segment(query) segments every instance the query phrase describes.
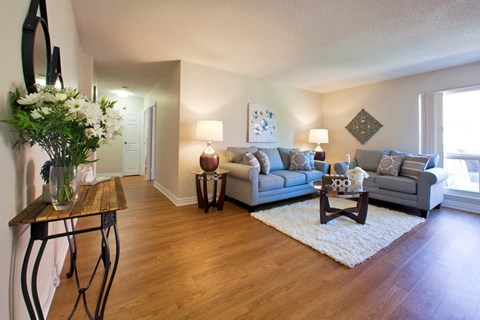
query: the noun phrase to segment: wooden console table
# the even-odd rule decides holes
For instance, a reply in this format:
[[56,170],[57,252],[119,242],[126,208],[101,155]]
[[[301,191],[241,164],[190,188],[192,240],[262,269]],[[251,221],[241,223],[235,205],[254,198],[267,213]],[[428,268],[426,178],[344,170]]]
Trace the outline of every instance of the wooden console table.
[[[223,210],[227,177],[228,170],[218,169],[214,172],[206,172],[201,170],[191,172],[195,175],[196,183],[196,187],[198,207],[204,209],[204,213],[208,213],[210,207],[215,207],[219,210]],[[213,198],[210,203],[208,199],[208,195],[207,184],[208,180],[213,180],[214,185],[213,188]],[[222,182],[221,187],[217,203],[217,183],[220,179]],[[203,193],[202,191],[202,187],[200,181],[203,181]]]
[[[127,208],[127,204],[119,176],[114,178],[91,186],[81,186],[77,201],[70,210],[56,211],[51,204],[43,202],[42,197],[38,198],[9,222],[10,227],[21,224],[30,224],[31,230],[30,240],[27,247],[21,271],[21,282],[22,292],[30,318],[43,320],[44,317],[37,291],[37,278],[40,262],[48,240],[63,237],[67,237],[69,245],[70,257],[70,269],[67,275],[70,279],[75,273],[78,291],[78,295],[69,319],[73,316],[82,297],[88,319],[103,319],[108,296],[113,282],[119,261],[120,245],[117,224],[116,212]],[[100,231],[102,237],[101,246],[101,252],[87,287],[82,287],[79,282],[79,278],[76,266],[76,255],[77,251],[75,234]],[[86,293],[101,261],[104,269],[102,283],[93,315],[87,304]],[[99,216],[99,226],[80,230],[74,228],[73,219],[87,217],[90,216]],[[30,292],[27,283],[27,270],[33,246],[36,239],[41,242],[34,264],[30,281]],[[49,234],[49,222],[63,221],[65,226],[65,233]],[[112,226],[115,236],[115,259],[112,266],[108,237]],[[71,220],[71,228],[67,228],[67,220]]]

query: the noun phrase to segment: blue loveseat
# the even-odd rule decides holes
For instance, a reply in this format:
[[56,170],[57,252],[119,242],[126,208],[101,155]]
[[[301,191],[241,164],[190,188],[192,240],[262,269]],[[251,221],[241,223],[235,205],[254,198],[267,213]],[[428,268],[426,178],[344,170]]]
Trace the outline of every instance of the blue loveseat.
[[[444,198],[444,184],[449,175],[445,169],[436,166],[438,161],[438,155],[432,154],[409,154],[393,150],[366,150],[358,149],[355,154],[354,161],[350,162],[349,167],[351,169],[358,166],[365,170],[369,175],[365,183],[375,183],[380,189],[369,193],[369,197],[375,199],[412,207],[419,209],[421,216],[427,218],[430,210],[434,208],[439,208]],[[401,165],[393,173],[388,171],[379,173],[379,166],[384,156],[401,158]],[[407,171],[405,161],[406,157],[413,158],[425,158],[426,164],[423,170],[420,169],[413,175]],[[346,169],[346,163],[343,162],[334,164],[335,173],[344,174]]]
[[[321,179],[323,175],[328,172],[329,164],[322,161],[314,160],[312,155],[310,170],[289,170],[291,167],[290,159],[291,155],[290,151],[295,152],[300,150],[292,148],[258,148],[254,146],[248,147],[227,147],[226,160],[220,163],[220,168],[229,170],[226,191],[226,196],[239,201],[249,206],[249,211],[253,211],[256,206],[262,204],[286,199],[309,194],[317,191],[308,184],[312,181]],[[270,164],[270,172],[267,174],[261,173],[259,169],[245,163],[244,157],[246,152],[251,154],[255,154],[260,150],[269,156],[268,157]]]

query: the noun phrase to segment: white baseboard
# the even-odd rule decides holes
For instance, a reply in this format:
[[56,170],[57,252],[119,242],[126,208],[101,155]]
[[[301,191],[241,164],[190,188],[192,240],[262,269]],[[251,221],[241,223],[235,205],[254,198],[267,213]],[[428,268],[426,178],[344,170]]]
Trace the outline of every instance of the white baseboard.
[[121,176],[119,177],[123,176],[122,172],[105,173],[98,173],[97,171],[96,176],[96,178],[105,177],[114,177]]
[[154,183],[154,187],[156,188],[166,196],[171,202],[175,204],[175,206],[184,206],[188,205],[197,204],[197,198],[195,197],[179,198],[174,195],[168,190],[155,181]]
[[454,209],[480,214],[480,207],[477,205],[461,202],[449,200],[445,200],[442,202],[442,206]]

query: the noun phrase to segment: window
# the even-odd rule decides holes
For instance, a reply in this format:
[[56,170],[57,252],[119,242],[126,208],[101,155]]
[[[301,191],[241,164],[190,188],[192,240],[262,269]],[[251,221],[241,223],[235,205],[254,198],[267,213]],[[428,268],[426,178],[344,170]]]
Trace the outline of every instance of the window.
[[446,186],[452,193],[475,193],[480,197],[480,181],[479,177],[480,165],[480,89],[464,91],[448,91],[443,93],[443,125],[443,133],[442,137],[443,143],[443,161],[444,167],[448,170],[450,175]]

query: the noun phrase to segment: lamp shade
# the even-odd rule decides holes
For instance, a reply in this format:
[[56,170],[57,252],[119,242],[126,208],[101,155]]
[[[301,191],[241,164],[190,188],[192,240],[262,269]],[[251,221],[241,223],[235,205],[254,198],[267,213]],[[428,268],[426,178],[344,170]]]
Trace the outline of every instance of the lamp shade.
[[309,136],[309,142],[312,143],[320,144],[321,143],[328,143],[329,141],[328,134],[328,130],[326,129],[310,129]]
[[197,121],[196,132],[195,137],[197,140],[214,141],[223,141],[223,121],[217,121],[203,120],[201,121]]

